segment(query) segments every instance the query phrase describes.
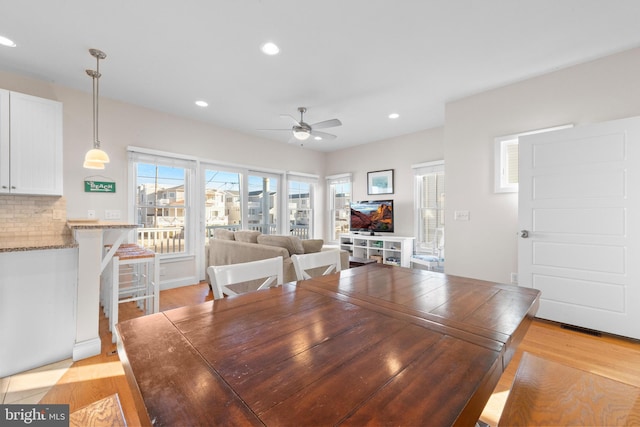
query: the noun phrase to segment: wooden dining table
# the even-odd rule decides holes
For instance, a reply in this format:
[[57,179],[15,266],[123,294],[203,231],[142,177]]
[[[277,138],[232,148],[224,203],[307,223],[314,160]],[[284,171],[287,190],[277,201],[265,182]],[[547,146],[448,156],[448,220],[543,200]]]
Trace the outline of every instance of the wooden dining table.
[[540,296],[537,290],[382,264],[371,264],[316,278],[133,319],[117,324],[118,350],[143,424],[162,426],[233,425],[304,426],[347,425],[380,425],[421,426],[474,425],[537,311]]

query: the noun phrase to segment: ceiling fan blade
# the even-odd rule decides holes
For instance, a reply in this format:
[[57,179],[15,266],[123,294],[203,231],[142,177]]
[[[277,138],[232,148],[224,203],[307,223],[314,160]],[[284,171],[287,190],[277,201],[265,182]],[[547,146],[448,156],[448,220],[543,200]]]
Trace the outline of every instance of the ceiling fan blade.
[[288,118],[292,120],[295,124],[295,125],[300,126],[300,122],[292,116],[288,114],[281,114],[280,117],[283,118]]
[[334,127],[341,126],[342,124],[340,120],[338,119],[330,119],[332,120],[327,120],[316,123],[311,125],[312,128],[316,128],[318,129]]
[[311,135],[315,137],[319,137],[322,139],[331,140],[337,138],[337,136],[329,133],[312,130],[311,133]]
[[262,131],[286,131],[290,132],[293,130],[290,128],[286,128],[288,129],[257,129],[255,130]]

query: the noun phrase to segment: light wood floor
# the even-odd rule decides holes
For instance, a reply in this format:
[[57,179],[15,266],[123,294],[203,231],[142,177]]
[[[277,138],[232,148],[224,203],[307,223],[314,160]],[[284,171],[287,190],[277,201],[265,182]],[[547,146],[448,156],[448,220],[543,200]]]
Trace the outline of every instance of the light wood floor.
[[[72,412],[118,392],[120,401],[128,426],[138,426],[139,422],[133,402],[133,398],[126,380],[122,366],[116,353],[116,345],[112,343],[112,335],[108,330],[108,321],[101,311],[100,316],[99,331],[102,343],[102,350],[100,355],[74,362],[70,368],[40,402],[44,404],[68,403]],[[212,294],[206,282],[196,285],[161,291],[160,302],[160,309],[163,311],[183,306],[201,303],[213,299]],[[136,317],[142,314],[135,306],[135,303],[120,304],[120,321]]]
[[[554,323],[535,320],[512,361],[503,375],[480,419],[492,426],[496,426],[523,351],[636,386],[640,387],[640,342],[609,336],[598,337],[564,329]],[[115,393],[119,394],[125,417],[129,426],[135,426],[139,424],[130,391],[117,355],[112,353],[116,347],[112,343],[106,320],[102,315],[100,323],[100,334],[102,341],[102,353],[97,356],[73,363],[72,367],[44,397],[40,403],[69,403],[71,412]],[[181,306],[200,303],[213,298],[206,283],[200,284],[161,292],[160,307],[162,311]],[[122,307],[120,320],[137,316],[136,309]]]

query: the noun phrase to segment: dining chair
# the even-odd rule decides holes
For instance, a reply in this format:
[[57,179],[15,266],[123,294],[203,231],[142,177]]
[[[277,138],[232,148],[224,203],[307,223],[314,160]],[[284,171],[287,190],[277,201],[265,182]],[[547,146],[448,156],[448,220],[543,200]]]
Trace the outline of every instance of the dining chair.
[[229,296],[238,295],[237,291],[229,287],[230,285],[265,279],[255,290],[263,289],[268,287],[282,285],[284,280],[283,267],[283,256],[261,260],[235,264],[215,266],[208,266],[207,271],[211,280],[214,297],[214,299],[222,299],[225,295]]
[[323,275],[341,271],[341,260],[340,251],[336,249],[337,250],[328,250],[307,254],[303,254],[299,255],[295,254],[291,256],[296,274],[298,280],[302,280],[309,279],[313,277],[308,270],[317,269],[321,267],[326,267],[325,271],[319,270],[321,274],[314,274],[314,276]]

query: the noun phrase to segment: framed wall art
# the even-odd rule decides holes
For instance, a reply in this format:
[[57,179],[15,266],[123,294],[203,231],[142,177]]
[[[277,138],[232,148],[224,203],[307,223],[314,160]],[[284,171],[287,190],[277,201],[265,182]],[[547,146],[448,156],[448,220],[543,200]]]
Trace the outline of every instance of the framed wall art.
[[393,186],[394,172],[393,168],[388,170],[374,171],[367,173],[368,182],[367,187],[367,191],[369,195],[384,194],[393,194],[394,191]]

